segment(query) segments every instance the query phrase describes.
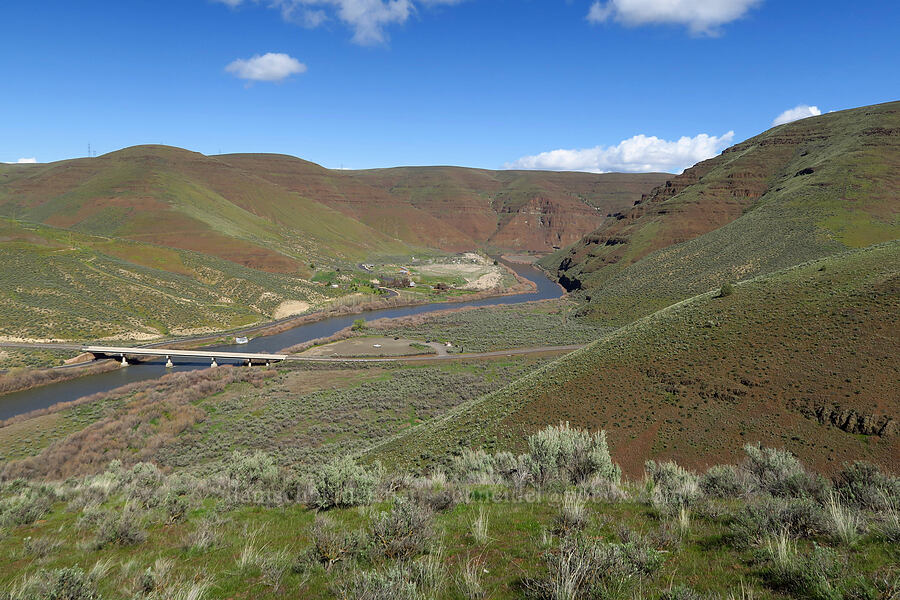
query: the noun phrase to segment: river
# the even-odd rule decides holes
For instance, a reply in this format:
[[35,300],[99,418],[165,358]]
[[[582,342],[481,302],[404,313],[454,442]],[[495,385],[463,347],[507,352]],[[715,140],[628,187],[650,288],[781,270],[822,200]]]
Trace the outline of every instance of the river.
[[[471,301],[449,303],[445,302],[367,311],[362,313],[332,317],[316,322],[298,326],[277,334],[253,338],[246,344],[209,347],[215,350],[253,352],[274,352],[306,341],[329,336],[351,325],[357,319],[375,320],[381,318],[393,318],[455,308],[519,303],[561,297],[563,289],[538,269],[528,264],[505,263],[520,275],[534,282],[538,288],[534,292],[487,298]],[[193,362],[178,361],[173,368],[166,368],[163,359],[134,364],[128,367],[0,396],[0,420],[92,394],[108,391],[132,382],[158,378],[170,372],[185,371],[209,368],[209,362],[205,360]],[[219,361],[224,365],[230,361]]]

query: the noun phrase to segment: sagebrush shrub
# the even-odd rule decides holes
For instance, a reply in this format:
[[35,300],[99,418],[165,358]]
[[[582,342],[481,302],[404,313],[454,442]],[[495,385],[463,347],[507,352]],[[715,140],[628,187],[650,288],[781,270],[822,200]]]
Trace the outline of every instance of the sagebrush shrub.
[[584,500],[577,493],[567,492],[564,497],[562,505],[558,513],[554,518],[555,532],[562,534],[582,530],[587,526],[588,518],[586,507]]
[[96,534],[93,544],[94,549],[101,549],[110,545],[130,546],[142,543],[146,540],[147,534],[141,527],[142,514],[126,506],[122,511],[110,511],[103,514],[96,527]]
[[172,523],[179,522],[185,519],[188,511],[190,510],[191,504],[187,496],[178,494],[173,491],[166,494],[162,502],[162,507],[165,513],[168,522]]
[[790,452],[778,449],[763,447],[759,444],[748,444],[744,446],[746,457],[743,467],[754,479],[761,489],[766,490],[789,478],[798,474],[802,474],[805,470],[801,462]]
[[324,509],[335,507],[344,507],[369,504],[373,501],[376,488],[381,476],[380,464],[369,470],[358,464],[350,457],[346,456],[332,460],[321,469],[315,478],[316,504],[319,508]]
[[829,529],[829,523],[822,507],[809,498],[775,498],[769,497],[747,503],[735,516],[732,522],[732,531],[736,545],[745,546],[770,536],[785,532],[798,537],[809,538],[826,533]]
[[624,490],[615,482],[604,477],[595,475],[584,481],[578,485],[578,490],[594,501],[613,502],[621,502],[627,500],[628,496]]
[[231,456],[226,465],[226,472],[229,483],[230,491],[243,497],[245,501],[269,505],[278,504],[280,495],[283,490],[283,480],[281,471],[271,456],[264,452],[260,451],[250,454],[236,451]]
[[426,507],[417,504],[404,497],[397,497],[389,511],[380,513],[371,520],[370,535],[372,545],[377,553],[391,559],[407,559],[423,553],[434,535],[431,511]]
[[535,597],[550,600],[564,599],[617,597],[622,594],[636,582],[655,574],[663,563],[663,555],[649,546],[643,538],[620,544],[612,544],[572,535],[562,538],[558,549],[546,552],[542,556],[546,571],[544,575],[538,578],[526,580],[525,585]]
[[833,479],[834,490],[841,496],[843,501],[858,508],[876,511],[882,511],[895,506],[900,506],[900,477],[893,476],[882,473],[876,465],[862,461],[857,461],[844,467]]
[[808,472],[799,460],[792,454],[784,450],[764,447],[758,444],[747,444],[744,449],[747,456],[742,465],[756,491],[782,497],[810,497],[824,503],[828,496],[828,482],[820,476]]
[[662,591],[659,597],[659,600],[704,600],[704,596],[692,588],[684,585],[674,585]]
[[453,488],[443,486],[438,488],[432,487],[416,487],[408,491],[408,496],[411,501],[415,503],[426,507],[435,512],[442,512],[452,509],[458,502],[458,496],[457,491]]
[[31,524],[49,511],[56,498],[55,492],[47,486],[29,486],[16,494],[0,500],[0,527],[12,527]]
[[731,465],[715,465],[707,470],[699,479],[699,486],[705,495],[717,498],[733,498],[738,497],[743,494],[744,488],[737,469]]
[[504,479],[509,479],[514,476],[515,472],[520,469],[520,464],[518,458],[510,452],[502,451],[504,452],[499,452],[494,455],[494,467],[497,474]]
[[453,457],[450,467],[450,474],[456,481],[469,484],[490,484],[496,481],[497,473],[495,469],[495,458],[481,449],[476,450],[464,449],[460,455]]
[[0,598],[7,600],[99,600],[100,596],[97,590],[97,577],[92,573],[88,573],[77,567],[50,570],[42,569],[35,574],[25,579],[18,585],[14,585],[5,595],[0,593]]
[[645,467],[651,487],[650,494],[650,499],[654,507],[669,514],[677,513],[681,508],[691,506],[702,496],[697,475],[683,468],[673,461],[659,462],[650,460],[645,463]]
[[42,537],[36,538],[29,536],[23,540],[23,549],[24,553],[33,557],[40,559],[44,558],[57,551],[62,545],[62,541],[48,537]]
[[592,433],[570,427],[567,422],[558,426],[550,426],[528,437],[529,452],[533,467],[535,480],[540,486],[555,479],[578,484],[592,476],[598,476],[617,483],[621,477],[621,469],[612,461],[609,451],[605,431]]
[[351,575],[339,581],[334,590],[337,597],[355,600],[418,600],[422,597],[418,590],[415,577],[407,565],[398,564],[381,571],[365,571],[357,570]]
[[127,486],[126,496],[129,501],[137,502],[145,508],[152,508],[157,504],[158,500],[156,496],[157,491],[163,483],[164,476],[155,464],[146,462],[139,462],[134,465],[131,470],[125,473],[124,478]]
[[198,522],[194,530],[187,534],[184,539],[184,548],[191,551],[200,552],[204,552],[213,548],[220,543],[221,535],[221,530],[224,524],[223,520],[214,516],[202,519]]
[[794,548],[785,548],[778,544],[771,544],[765,549],[766,557],[762,572],[763,580],[773,589],[787,593],[794,597],[812,600],[843,600],[844,596],[839,585],[844,572],[836,554],[832,550],[815,545],[811,552],[800,553]]
[[317,515],[310,532],[313,544],[309,551],[309,555],[316,562],[329,570],[335,565],[351,558],[360,552],[364,544],[363,536],[357,531],[348,532],[343,530],[329,518],[323,515]]

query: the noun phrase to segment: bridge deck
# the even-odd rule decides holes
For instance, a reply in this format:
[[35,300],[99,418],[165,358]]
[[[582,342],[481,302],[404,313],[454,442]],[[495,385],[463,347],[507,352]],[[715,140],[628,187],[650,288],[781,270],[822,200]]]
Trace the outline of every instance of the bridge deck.
[[199,350],[186,350],[163,348],[110,347],[102,346],[86,346],[81,346],[81,351],[96,354],[112,355],[151,356],[186,357],[201,358],[221,358],[225,359],[282,361],[286,359],[288,355],[282,354],[256,353],[228,352]]

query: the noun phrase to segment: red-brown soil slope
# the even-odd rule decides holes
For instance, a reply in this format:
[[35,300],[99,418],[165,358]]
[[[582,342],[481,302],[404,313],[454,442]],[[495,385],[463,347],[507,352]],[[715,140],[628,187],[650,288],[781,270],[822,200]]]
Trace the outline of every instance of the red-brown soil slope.
[[501,249],[544,252],[570,244],[605,221],[608,216],[624,209],[666,178],[665,174],[603,174],[481,170],[455,167],[405,167],[357,171],[333,171],[307,161],[281,155],[225,155],[218,158],[302,195],[324,203],[383,232],[408,242],[452,250],[489,246]]
[[[632,207],[565,250],[544,261],[545,266],[557,269],[563,284],[572,289],[582,288],[593,298],[591,311],[624,322],[680,299],[699,293],[728,279],[738,280],[783,268],[805,260],[900,237],[900,103],[896,102],[823,115],[783,125],[729,148],[719,156],[700,163],[647,194]],[[606,309],[614,287],[617,298],[630,297],[637,306],[647,297],[654,300],[628,315]]]
[[463,446],[520,449],[527,435],[547,425],[569,420],[573,426],[607,430],[614,457],[630,475],[640,475],[645,459],[672,459],[694,468],[740,459],[742,444],[760,441],[765,445],[787,448],[823,472],[833,472],[844,461],[864,459],[895,468],[900,455],[900,358],[900,241],[830,257],[734,286],[734,293],[723,298],[709,293],[640,320],[529,375],[504,390],[475,401],[446,418],[416,429],[374,452],[386,460],[414,464]]

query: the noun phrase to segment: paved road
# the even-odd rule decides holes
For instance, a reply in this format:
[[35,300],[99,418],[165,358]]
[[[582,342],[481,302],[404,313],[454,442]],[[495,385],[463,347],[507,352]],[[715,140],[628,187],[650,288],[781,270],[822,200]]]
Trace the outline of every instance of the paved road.
[[[433,355],[398,357],[346,358],[334,357],[322,357],[291,355],[287,356],[286,361],[299,362],[387,362],[410,361],[426,361],[456,359],[486,358],[504,356],[523,355],[550,352],[567,352],[582,348],[586,344],[575,344],[559,346],[545,346],[529,348],[520,348],[477,353],[468,353],[450,354],[446,352]],[[81,351],[82,345],[0,342],[0,347],[8,347],[38,349],[63,349],[77,351]],[[162,355],[166,355],[166,350],[162,348],[154,348]],[[197,353],[206,355],[201,350]]]
[[80,344],[39,343],[9,342],[0,342],[0,347],[35,349],[55,349],[80,352],[82,345]]

